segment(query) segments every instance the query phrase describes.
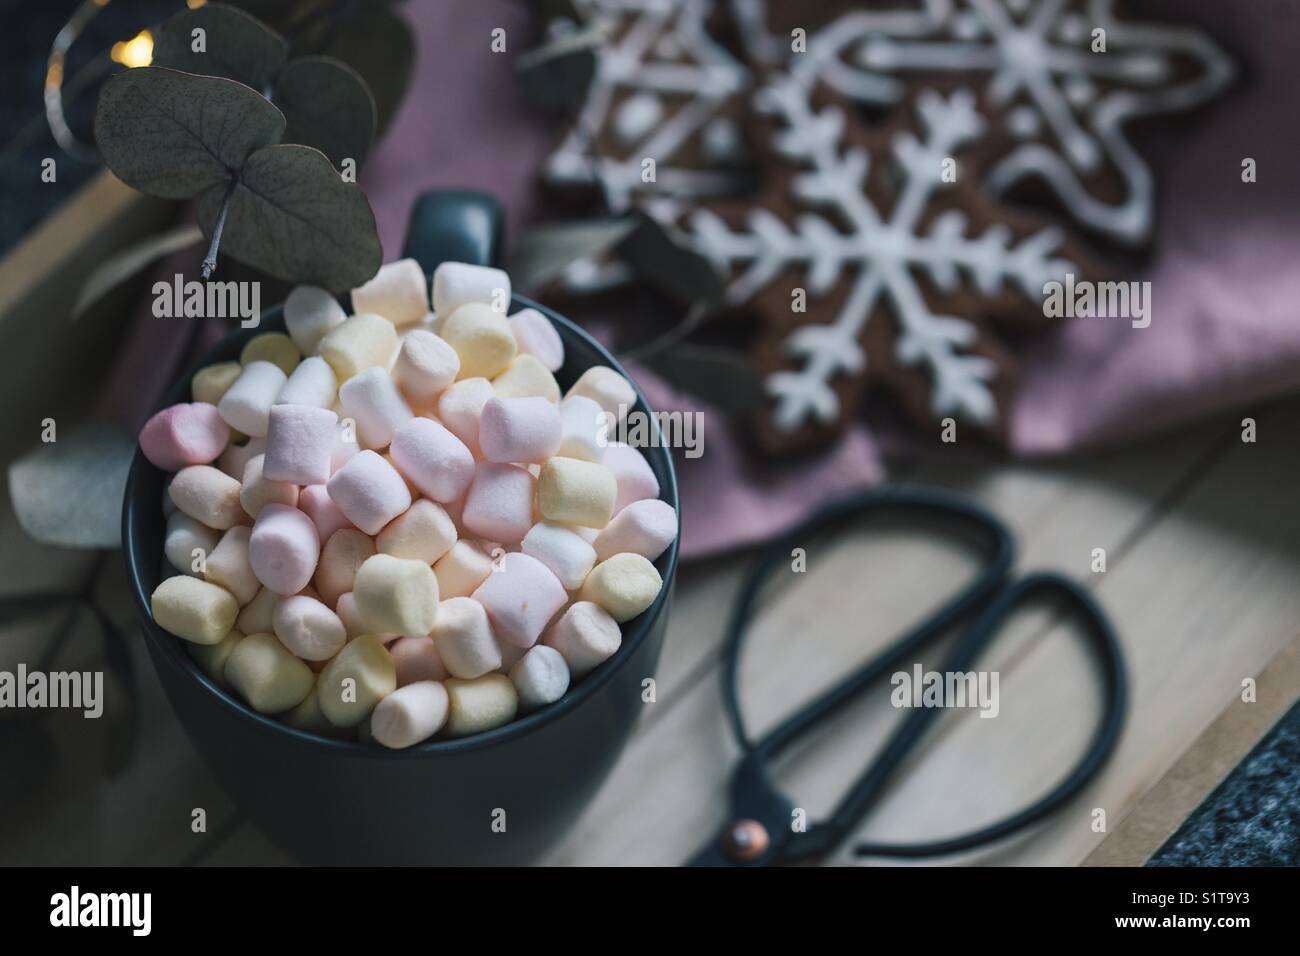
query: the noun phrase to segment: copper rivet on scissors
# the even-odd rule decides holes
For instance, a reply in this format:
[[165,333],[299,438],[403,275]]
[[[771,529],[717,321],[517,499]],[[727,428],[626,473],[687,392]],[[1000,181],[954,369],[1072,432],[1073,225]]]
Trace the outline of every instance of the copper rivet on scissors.
[[723,839],[723,851],[732,859],[741,862],[752,861],[762,856],[767,850],[770,844],[769,834],[762,824],[752,819],[743,819],[733,823],[728,829]]

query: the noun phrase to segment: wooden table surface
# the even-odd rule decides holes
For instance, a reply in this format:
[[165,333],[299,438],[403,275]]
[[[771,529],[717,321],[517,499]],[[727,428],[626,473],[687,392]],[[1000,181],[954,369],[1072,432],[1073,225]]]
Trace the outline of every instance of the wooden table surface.
[[[944,862],[1000,864],[1078,864],[1105,837],[1092,826],[1099,807],[1112,830],[1178,758],[1295,633],[1300,614],[1300,512],[1296,501],[1300,401],[1290,400],[1249,412],[1229,415],[1121,449],[1050,463],[903,462],[894,472],[901,480],[947,486],[975,496],[1012,524],[1020,539],[1020,568],[1060,569],[1085,583],[1113,617],[1126,651],[1132,679],[1132,709],[1118,753],[1098,781],[1050,821],[1010,844]],[[141,726],[135,763],[106,780],[99,757],[107,730],[66,712],[41,717],[50,744],[32,738],[8,759],[8,785],[0,785],[0,863],[276,864],[289,862],[231,804],[177,726],[136,634],[120,561],[112,559],[101,577],[103,599],[129,630],[140,689]],[[989,721],[967,710],[944,713],[859,830],[873,841],[933,839],[991,821],[1047,787],[1077,756],[1099,712],[1097,684],[1088,655],[1071,629],[1044,606],[1018,614],[980,667],[1000,672],[1000,715]],[[725,786],[737,752],[723,724],[718,685],[718,653],[724,620],[749,556],[739,555],[684,567],[657,679],[657,693],[614,772],[566,841],[546,858],[552,864],[674,864],[691,855],[725,817]],[[807,572],[773,580],[742,668],[743,700],[752,725],[759,729],[864,658],[933,606],[975,567],[963,550],[922,531],[863,523],[830,539],[807,542]],[[848,709],[827,732],[783,761],[779,776],[813,819],[826,812],[902,714],[888,704],[888,684]],[[22,539],[7,510],[0,528],[6,594],[84,573],[90,556],[42,549]],[[0,642],[0,667],[32,660],[59,620],[55,615],[9,631]],[[96,666],[98,645],[86,625],[59,661],[59,669]],[[1258,442],[1241,440],[1243,414],[1258,418]],[[1107,571],[1091,571],[1093,548],[1106,549]],[[191,813],[206,810],[206,832],[192,832]],[[829,862],[851,862],[845,848]]]

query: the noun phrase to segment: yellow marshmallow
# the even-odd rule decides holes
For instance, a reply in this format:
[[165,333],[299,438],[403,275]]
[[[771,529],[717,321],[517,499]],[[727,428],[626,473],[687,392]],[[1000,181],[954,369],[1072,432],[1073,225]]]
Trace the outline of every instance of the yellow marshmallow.
[[617,481],[610,469],[599,463],[557,456],[549,459],[542,466],[538,477],[537,494],[537,508],[547,521],[599,529],[607,525],[612,515],[617,493]]
[[589,601],[603,608],[617,621],[622,623],[640,614],[654,602],[662,585],[662,579],[654,565],[642,555],[628,552],[615,555],[597,565],[586,578],[578,596],[579,601]]
[[460,539],[435,563],[434,570],[439,583],[440,597],[445,600],[454,597],[467,597],[482,583],[493,570],[493,558],[476,544],[466,539]]
[[398,558],[419,560],[432,565],[442,557],[456,541],[458,536],[455,523],[443,507],[428,499],[418,499],[404,513],[391,521],[376,537],[375,544],[378,551]]
[[356,573],[352,591],[361,620],[370,634],[394,633],[410,636],[425,636],[432,630],[439,601],[438,581],[432,568],[423,561],[399,558],[386,554],[375,554],[364,561]]
[[303,357],[297,346],[287,334],[269,332],[255,336],[249,340],[241,351],[240,358],[241,365],[246,365],[254,361],[267,361],[277,366],[287,375],[291,374]]
[[314,685],[312,689],[301,703],[283,715],[283,722],[294,728],[333,738],[340,738],[346,735],[326,719],[320,707],[318,685]]
[[336,727],[353,727],[365,720],[378,702],[396,689],[396,672],[394,662],[378,636],[369,634],[357,638],[346,644],[321,672],[318,678],[317,696],[320,709],[328,721]]
[[217,469],[205,464],[182,468],[174,477],[168,487],[168,494],[181,512],[212,529],[225,530],[243,522],[247,517],[240,500],[241,486],[239,481]]
[[518,709],[518,694],[509,678],[499,673],[492,673],[470,680],[450,678],[443,682],[449,698],[449,712],[445,729],[450,736],[464,736],[482,732],[508,723],[514,719]]
[[363,313],[350,317],[342,324],[328,332],[320,341],[318,352],[329,364],[341,383],[370,367],[387,367],[399,347],[395,326],[381,316]]
[[185,645],[190,656],[208,676],[221,686],[227,686],[224,671],[226,663],[233,648],[246,636],[237,630],[232,630],[219,643],[208,645],[189,643]]
[[231,593],[218,585],[192,577],[183,575],[166,579],[158,585],[151,597],[151,607],[154,620],[159,627],[181,638],[198,644],[211,645],[220,643],[233,628],[240,609],[239,603]]
[[191,392],[193,401],[217,405],[226,391],[239,376],[242,369],[241,363],[232,361],[213,364],[205,367],[196,372],[191,381]]
[[343,528],[335,532],[324,544],[314,577],[314,582],[323,602],[331,608],[335,608],[341,595],[352,590],[357,571],[365,561],[376,553],[374,541],[366,534],[354,528]]
[[225,667],[225,680],[253,709],[265,714],[275,714],[290,710],[302,702],[312,690],[315,677],[308,665],[289,652],[273,634],[262,633],[247,636],[235,646],[228,656]]
[[521,354],[516,356],[507,369],[491,381],[496,396],[504,398],[541,396],[552,402],[558,403],[561,395],[560,389],[553,375],[538,358],[529,354]]
[[458,380],[479,377],[491,378],[507,368],[516,355],[517,345],[506,316],[485,303],[471,302],[457,308],[443,321],[439,335],[454,348],[460,359]]

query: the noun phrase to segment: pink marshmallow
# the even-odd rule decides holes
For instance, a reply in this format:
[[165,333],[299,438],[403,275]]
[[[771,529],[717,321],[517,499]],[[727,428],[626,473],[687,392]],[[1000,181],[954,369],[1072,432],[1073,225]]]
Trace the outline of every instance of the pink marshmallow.
[[602,462],[614,474],[617,484],[617,493],[613,511],[614,516],[632,502],[649,498],[659,498],[659,483],[650,466],[639,450],[621,442],[611,442],[606,447]]
[[331,460],[337,440],[338,415],[328,409],[305,405],[278,404],[271,407],[268,419],[267,442],[262,474],[267,480],[289,482],[299,485],[319,484],[328,480],[331,473]]
[[648,498],[632,502],[622,509],[595,538],[593,543],[598,561],[603,561],[616,554],[629,552],[638,554],[653,562],[664,552],[676,537],[678,528],[677,514],[671,505],[656,498]]
[[320,550],[320,540],[315,526],[307,515],[295,508],[280,504],[268,504],[261,511],[254,525],[249,542],[249,560],[258,579],[267,588],[280,595],[296,594],[308,586],[316,569]]
[[354,456],[330,478],[326,485],[328,493],[345,517],[359,529],[372,536],[376,534],[391,520],[404,512],[412,502],[411,494],[401,475],[382,456],[371,450],[363,450]]
[[533,523],[533,499],[536,480],[530,472],[513,464],[493,463],[480,463],[477,468],[465,500],[462,516],[464,527],[474,535],[493,541],[513,544],[521,541]]
[[509,463],[540,463],[556,454],[561,441],[562,421],[557,406],[545,398],[535,396],[505,398],[493,397],[484,404],[480,417],[479,444],[487,461]]
[[438,417],[451,432],[458,437],[475,456],[479,456],[479,422],[483,406],[495,394],[490,381],[480,376],[457,381],[443,392],[439,398],[437,408]]
[[172,405],[154,414],[146,423],[140,433],[139,441],[143,454],[155,466],[165,471],[176,471],[191,465],[210,464],[222,454],[230,439],[230,429],[214,405],[196,402]]
[[418,417],[410,420],[397,429],[390,448],[390,454],[403,475],[431,500],[442,503],[452,502],[464,495],[474,477],[475,465],[473,456],[465,444],[443,425],[428,418]]
[[499,565],[475,591],[472,597],[484,606],[497,638],[519,647],[529,647],[534,644],[552,617],[566,603],[568,596],[562,584],[546,566],[536,559],[522,553],[512,552],[504,555]]
[[242,479],[248,462],[255,457],[264,454],[266,445],[265,438],[251,438],[242,445],[229,445],[217,460],[217,467],[224,472],[238,481]]
[[327,541],[337,530],[354,527],[329,495],[326,485],[322,483],[309,485],[301,489],[298,500],[298,508],[311,518],[317,529],[320,541]]
[[564,360],[564,350],[563,343],[557,331],[548,319],[535,309],[526,308],[508,318],[520,353],[534,355],[550,372],[556,372],[562,367]]
[[429,637],[401,637],[392,643],[388,649],[395,666],[398,687],[424,680],[442,681],[448,677],[449,673],[442,661],[433,639]]
[[330,469],[331,475],[338,470],[361,450],[356,438],[354,424],[349,424],[346,428],[341,422],[336,431],[335,443],[331,454]]

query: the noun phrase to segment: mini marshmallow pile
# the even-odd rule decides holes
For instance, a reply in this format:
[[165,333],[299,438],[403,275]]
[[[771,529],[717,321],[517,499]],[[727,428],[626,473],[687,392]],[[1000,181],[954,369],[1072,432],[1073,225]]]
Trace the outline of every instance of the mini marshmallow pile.
[[431,296],[419,264],[409,259],[388,264],[352,294],[353,316],[322,288],[298,286],[283,306],[288,334],[266,333],[249,340],[239,360],[205,366],[192,378],[192,401],[162,409],[145,424],[139,439],[145,457],[172,476],[163,504],[167,516],[164,575],[150,602],[155,623],[182,639],[204,671],[255,709],[301,729],[403,748],[432,737],[479,734],[556,700],[621,646],[621,626],[653,604],[663,584],[653,563],[677,536],[677,516],[639,450],[603,439],[609,427],[636,399],[630,383],[609,367],[588,368],[563,398],[553,373],[563,365],[563,343],[547,318],[530,308],[507,317],[511,281],[502,270],[447,262],[434,275]]

